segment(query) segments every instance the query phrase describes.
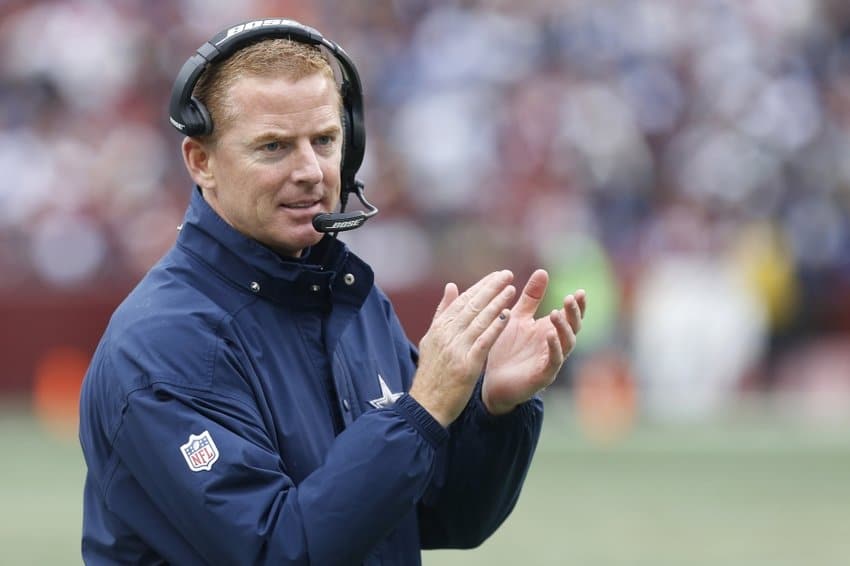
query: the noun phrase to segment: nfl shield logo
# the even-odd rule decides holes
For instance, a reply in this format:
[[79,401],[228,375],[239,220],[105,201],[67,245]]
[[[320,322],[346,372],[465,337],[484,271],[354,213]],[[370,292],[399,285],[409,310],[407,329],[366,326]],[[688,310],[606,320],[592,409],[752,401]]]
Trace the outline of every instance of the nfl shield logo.
[[190,435],[187,443],[181,445],[180,450],[190,469],[195,472],[211,470],[212,465],[216,462],[219,456],[218,450],[208,430],[198,435]]

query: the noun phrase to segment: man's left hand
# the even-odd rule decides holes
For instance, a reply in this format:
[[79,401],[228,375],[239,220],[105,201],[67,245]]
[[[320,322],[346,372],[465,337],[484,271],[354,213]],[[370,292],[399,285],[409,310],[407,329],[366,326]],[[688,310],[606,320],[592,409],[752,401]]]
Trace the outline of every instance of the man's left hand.
[[582,289],[566,296],[561,309],[554,310],[547,316],[535,320],[534,316],[545,294],[548,283],[548,273],[541,269],[531,275],[511,313],[507,326],[490,351],[482,388],[482,399],[489,412],[494,415],[506,414],[554,381],[561,366],[576,344],[576,335],[579,331],[586,308],[586,294]]

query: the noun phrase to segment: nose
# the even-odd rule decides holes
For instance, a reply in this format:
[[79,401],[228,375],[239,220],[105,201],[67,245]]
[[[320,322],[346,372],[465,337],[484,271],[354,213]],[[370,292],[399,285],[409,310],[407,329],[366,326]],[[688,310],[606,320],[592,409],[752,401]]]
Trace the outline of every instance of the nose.
[[292,172],[292,179],[295,183],[300,184],[316,185],[323,180],[323,174],[318,157],[312,145],[308,142],[303,142],[299,144],[294,156],[295,161]]

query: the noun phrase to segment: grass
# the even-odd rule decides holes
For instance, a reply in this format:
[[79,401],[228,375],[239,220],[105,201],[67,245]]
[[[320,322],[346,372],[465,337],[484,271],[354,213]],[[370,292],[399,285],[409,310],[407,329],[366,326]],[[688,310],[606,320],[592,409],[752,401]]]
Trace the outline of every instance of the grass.
[[32,418],[18,408],[3,407],[0,411],[0,453],[4,462],[0,470],[0,563],[20,565],[49,565],[82,564],[79,550],[82,513],[82,489],[85,471],[83,459],[73,431],[68,431],[62,436],[51,435]]
[[[813,429],[763,413],[709,423],[672,426],[641,424],[626,439],[605,446],[589,442],[575,426],[567,403],[550,403],[543,439],[518,506],[504,526],[480,548],[470,551],[432,551],[424,554],[425,566],[525,564],[530,565],[661,565],[832,566],[847,563],[850,551],[850,428]],[[49,433],[21,408],[0,410],[0,451],[6,464],[0,467],[0,559],[3,564],[80,564],[79,539],[84,465],[72,430],[62,437]]]
[[426,566],[522,564],[545,565],[712,565],[781,566],[846,564],[850,553],[850,452],[847,448],[850,433],[808,428],[766,415],[713,423],[659,427],[644,424],[623,441],[611,446],[593,445],[580,436],[563,413],[553,418],[550,410],[543,439],[518,507],[505,525],[481,549],[472,552],[440,551],[426,555]]

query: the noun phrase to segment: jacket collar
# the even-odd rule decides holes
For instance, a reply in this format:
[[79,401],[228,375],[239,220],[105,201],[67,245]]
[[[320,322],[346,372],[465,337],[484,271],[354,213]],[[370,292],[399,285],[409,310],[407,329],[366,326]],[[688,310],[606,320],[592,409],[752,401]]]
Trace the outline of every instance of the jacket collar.
[[244,292],[278,303],[305,309],[330,309],[333,304],[344,303],[359,309],[372,287],[375,278],[371,268],[337,239],[326,236],[315,246],[306,251],[301,258],[283,258],[262,244],[243,235],[228,224],[208,205],[197,185],[192,194],[177,241],[177,246],[197,258],[230,283]]

